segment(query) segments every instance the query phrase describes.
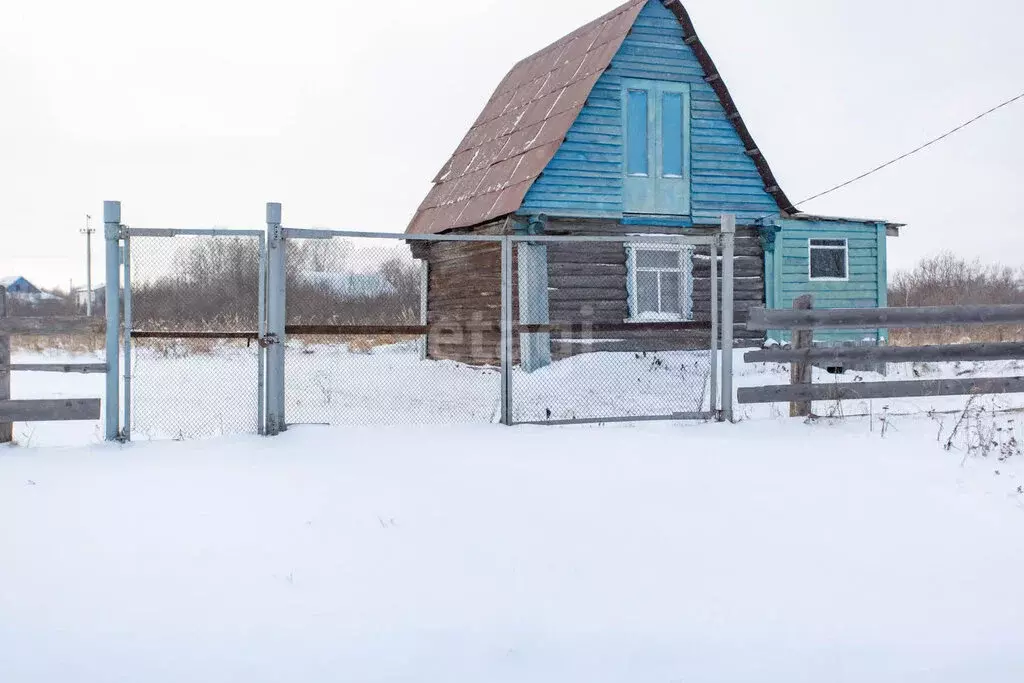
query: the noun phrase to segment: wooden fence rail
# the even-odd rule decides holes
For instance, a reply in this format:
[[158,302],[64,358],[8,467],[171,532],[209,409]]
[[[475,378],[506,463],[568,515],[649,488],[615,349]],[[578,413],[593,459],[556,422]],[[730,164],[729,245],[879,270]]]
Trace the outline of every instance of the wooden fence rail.
[[54,400],[0,400],[0,420],[9,422],[36,421],[60,421],[91,420],[100,419],[101,399],[56,399]]
[[1006,378],[952,379],[851,383],[803,384],[780,385],[744,388],[738,390],[739,402],[744,404],[763,403],[902,398],[915,398],[983,394],[1024,393],[1024,377]]
[[104,363],[90,363],[88,364],[13,364],[0,366],[0,371],[15,372],[40,372],[74,374],[102,374],[107,372],[107,365]]
[[0,286],[0,443],[10,443],[13,439],[13,423],[24,421],[55,421],[100,419],[101,399],[17,400],[11,400],[10,377],[12,372],[107,373],[108,364],[12,364],[11,359],[11,348],[10,339],[11,335],[51,336],[55,335],[103,333],[106,329],[104,320],[78,316],[48,317],[7,317],[7,290]]
[[1024,359],[1024,342],[1007,342],[1003,343],[979,343],[909,347],[876,346],[872,347],[824,347],[793,349],[775,348],[747,352],[744,356],[745,362],[777,362],[781,363],[798,362],[825,363],[860,362],[871,363],[987,361]]
[[782,310],[751,309],[747,329],[755,331],[782,329],[862,329],[885,328],[921,328],[953,325],[1024,324],[1024,305],[975,305],[971,306],[952,306],[860,309]]
[[842,309],[814,310],[811,296],[806,295],[794,301],[794,310],[751,309],[748,330],[793,329],[793,346],[788,349],[768,349],[749,352],[744,355],[745,362],[787,362],[792,364],[791,384],[742,388],[737,392],[740,404],[789,402],[791,416],[809,416],[813,401],[908,398],[987,394],[1024,393],[1024,377],[970,379],[966,378],[885,382],[812,384],[812,364],[829,364],[841,367],[857,363],[980,361],[1024,359],[1024,342],[978,343],[908,347],[812,347],[812,331],[818,329],[920,328],[953,325],[1024,324],[1024,305],[919,307],[914,308]]

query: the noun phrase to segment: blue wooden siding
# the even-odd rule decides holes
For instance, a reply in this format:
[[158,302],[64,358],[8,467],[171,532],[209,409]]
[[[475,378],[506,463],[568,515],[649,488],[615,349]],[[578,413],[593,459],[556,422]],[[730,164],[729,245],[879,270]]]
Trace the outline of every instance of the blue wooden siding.
[[622,79],[648,79],[690,84],[691,110],[691,216],[695,224],[717,224],[722,213],[735,213],[741,225],[779,212],[774,199],[764,191],[762,179],[730,122],[712,88],[704,81],[704,73],[691,49],[683,41],[683,31],[676,17],[657,0],[651,0],[642,10],[632,30],[604,75],[600,78],[562,146],[527,195],[519,213],[603,217],[621,217],[623,212],[624,140],[622,125]]
[[[887,301],[885,224],[829,221],[775,220],[782,230],[776,236],[774,252],[766,254],[767,305],[771,308],[791,308],[794,300],[804,294],[813,294],[815,308],[866,308],[884,306]],[[808,242],[812,239],[846,239],[848,246],[848,281],[811,281],[809,277],[809,261]],[[870,330],[815,331],[815,341],[822,343],[886,339],[886,331]],[[773,339],[783,342],[789,340],[790,332],[772,331],[768,335]]]

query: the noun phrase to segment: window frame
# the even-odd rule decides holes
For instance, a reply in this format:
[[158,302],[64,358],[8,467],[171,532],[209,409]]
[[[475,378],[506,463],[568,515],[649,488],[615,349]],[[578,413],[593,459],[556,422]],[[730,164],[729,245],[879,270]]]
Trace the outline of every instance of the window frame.
[[[808,278],[809,282],[848,282],[850,278],[849,255],[849,242],[848,238],[842,237],[820,237],[816,238],[808,238],[807,254],[808,256]],[[813,276],[813,266],[812,253],[814,249],[822,250],[835,251],[842,250],[844,257],[844,271],[845,275],[842,277],[818,276]],[[834,245],[814,245],[815,241],[843,242],[842,246]]]
[[[635,242],[626,244],[627,255],[628,317],[625,322],[645,323],[650,322],[685,322],[693,320],[693,291],[694,287],[693,268],[694,250],[692,246],[684,245],[658,244]],[[638,275],[640,271],[647,272],[677,272],[679,282],[677,295],[680,309],[678,314],[669,313],[645,314],[638,311]],[[637,254],[644,251],[653,252],[674,252],[677,256],[677,268],[638,267]],[[658,307],[662,307],[661,285],[659,276]]]

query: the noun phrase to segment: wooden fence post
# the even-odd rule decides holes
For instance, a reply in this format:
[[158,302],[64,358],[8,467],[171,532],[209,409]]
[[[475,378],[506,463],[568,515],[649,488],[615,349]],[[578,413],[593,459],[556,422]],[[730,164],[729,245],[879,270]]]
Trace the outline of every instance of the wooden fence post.
[[[806,360],[791,362],[791,385],[812,384],[812,363]],[[795,329],[792,333],[792,349],[797,350],[811,349],[813,340],[813,329]],[[810,417],[812,409],[812,403],[808,401],[796,401],[790,403],[790,417]],[[809,310],[813,308],[813,297],[809,295],[804,295],[797,298],[793,304],[793,308],[799,310]]]
[[[0,402],[11,399],[10,386],[10,378],[11,352],[10,337],[0,334]],[[0,444],[12,442],[13,438],[13,424],[8,422],[0,422]],[[5,287],[0,286],[0,319],[7,317],[7,293]]]

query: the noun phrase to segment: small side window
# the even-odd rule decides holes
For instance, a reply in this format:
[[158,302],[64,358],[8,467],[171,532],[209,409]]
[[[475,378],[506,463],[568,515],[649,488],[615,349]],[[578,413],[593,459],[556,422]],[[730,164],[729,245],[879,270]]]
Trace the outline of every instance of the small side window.
[[809,239],[809,274],[810,280],[834,281],[844,281],[848,279],[848,244],[846,239]]

